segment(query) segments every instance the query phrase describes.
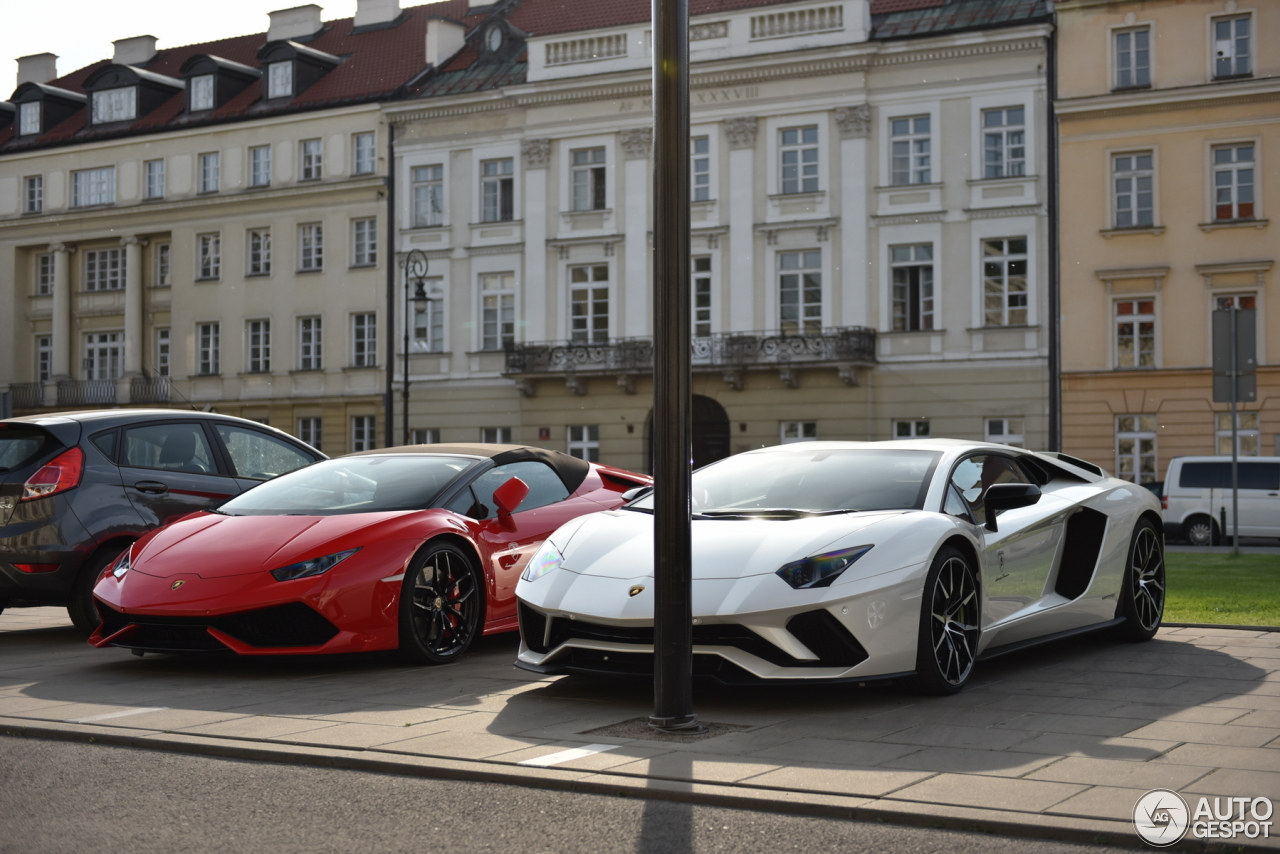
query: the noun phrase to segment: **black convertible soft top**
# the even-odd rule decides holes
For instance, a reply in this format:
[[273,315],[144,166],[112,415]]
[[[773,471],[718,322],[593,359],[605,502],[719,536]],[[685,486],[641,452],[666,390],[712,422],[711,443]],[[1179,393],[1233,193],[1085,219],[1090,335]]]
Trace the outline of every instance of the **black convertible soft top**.
[[498,466],[519,462],[534,461],[544,463],[553,469],[568,491],[572,493],[582,484],[592,467],[587,461],[570,455],[537,447],[503,444],[469,443],[451,443],[401,446],[357,452],[349,456],[388,454],[432,454],[455,455],[489,458]]

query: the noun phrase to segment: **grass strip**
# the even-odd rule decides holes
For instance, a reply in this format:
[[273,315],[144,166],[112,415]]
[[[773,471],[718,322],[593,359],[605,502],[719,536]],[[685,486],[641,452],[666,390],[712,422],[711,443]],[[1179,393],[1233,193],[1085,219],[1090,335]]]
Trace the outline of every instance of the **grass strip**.
[[1238,625],[1280,626],[1280,555],[1244,554],[1234,557],[1227,554],[1206,553],[1166,554],[1167,592],[1164,621],[1173,622]]

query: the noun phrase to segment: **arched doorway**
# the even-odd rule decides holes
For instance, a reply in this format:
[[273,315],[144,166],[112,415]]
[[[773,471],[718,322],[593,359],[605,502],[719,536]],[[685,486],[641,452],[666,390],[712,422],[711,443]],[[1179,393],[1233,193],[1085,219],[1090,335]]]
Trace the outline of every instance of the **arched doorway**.
[[[711,398],[699,395],[692,395],[692,457],[694,469],[730,456],[730,423],[726,412],[719,402]],[[651,409],[646,422],[646,462],[648,471],[653,471],[653,413]]]

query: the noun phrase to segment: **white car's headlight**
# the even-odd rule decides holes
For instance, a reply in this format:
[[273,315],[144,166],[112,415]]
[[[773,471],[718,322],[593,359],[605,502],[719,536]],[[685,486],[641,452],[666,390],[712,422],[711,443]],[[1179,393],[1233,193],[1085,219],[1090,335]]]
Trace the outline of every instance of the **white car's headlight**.
[[564,558],[550,541],[546,541],[526,566],[521,575],[522,580],[532,582],[561,566]]
[[864,545],[828,553],[815,555],[789,563],[777,570],[776,574],[792,587],[798,589],[809,589],[829,586],[850,566],[861,557],[871,550],[872,545]]

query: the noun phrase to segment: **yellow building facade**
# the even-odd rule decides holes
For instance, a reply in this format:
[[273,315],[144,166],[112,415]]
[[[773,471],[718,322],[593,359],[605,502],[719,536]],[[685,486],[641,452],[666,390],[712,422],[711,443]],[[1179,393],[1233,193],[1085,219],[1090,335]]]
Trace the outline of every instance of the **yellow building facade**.
[[1266,2],[1108,2],[1069,0],[1058,4],[1058,117],[1060,165],[1063,451],[1113,466],[1120,475],[1139,482],[1162,481],[1170,459],[1182,455],[1231,453],[1230,404],[1212,401],[1212,310],[1234,306],[1256,309],[1258,356],[1256,401],[1239,405],[1240,452],[1249,455],[1280,453],[1280,295],[1276,291],[1275,261],[1280,243],[1270,210],[1280,199],[1280,71],[1280,5]]

